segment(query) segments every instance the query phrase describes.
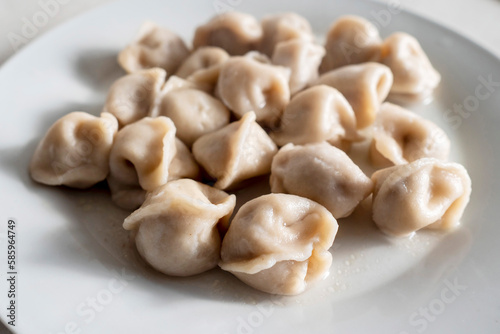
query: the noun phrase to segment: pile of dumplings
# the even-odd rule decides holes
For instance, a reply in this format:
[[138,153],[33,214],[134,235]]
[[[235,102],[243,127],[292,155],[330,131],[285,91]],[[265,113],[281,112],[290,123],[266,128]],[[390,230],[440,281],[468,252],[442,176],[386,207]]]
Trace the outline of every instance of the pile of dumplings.
[[[83,112],[72,112],[55,122],[38,145],[30,165],[31,178],[43,184],[87,188],[106,180],[115,204],[131,212],[122,225],[130,231],[141,257],[159,272],[174,276],[196,275],[218,266],[254,288],[273,294],[297,295],[328,275],[332,261],[331,248],[338,229],[337,219],[349,216],[360,203],[371,197],[373,222],[389,236],[407,236],[423,228],[449,230],[458,224],[470,197],[471,182],[465,167],[447,160],[451,145],[446,133],[435,124],[402,107],[385,101],[389,95],[421,98],[431,95],[441,79],[416,39],[405,33],[395,33],[382,40],[376,28],[364,18],[344,15],[332,24],[323,46],[316,42],[309,21],[294,13],[270,15],[259,21],[247,14],[232,12],[216,16],[195,30],[192,50],[174,33],[151,22],[144,23],[137,38],[118,54],[118,62],[127,73],[111,85],[100,117]],[[235,191],[245,187],[261,175],[269,175],[271,193],[253,199],[242,205],[232,218],[236,203]],[[352,145],[369,141],[367,157],[378,170],[369,177],[353,162],[348,154]]]

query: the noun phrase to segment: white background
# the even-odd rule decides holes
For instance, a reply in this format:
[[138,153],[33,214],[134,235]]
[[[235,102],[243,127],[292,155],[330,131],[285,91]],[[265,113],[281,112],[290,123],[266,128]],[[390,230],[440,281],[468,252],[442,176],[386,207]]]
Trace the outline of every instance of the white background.
[[[500,0],[400,0],[402,7],[438,22],[468,37],[500,57]],[[22,30],[26,21],[34,22],[34,15],[42,10],[43,5],[55,0],[0,0],[0,65],[16,54],[16,50],[9,39],[15,36],[23,36]],[[59,8],[47,22],[37,29],[33,36],[22,41],[28,44],[41,36],[52,28],[73,17],[92,8],[111,1],[112,0],[58,0],[66,3]],[[0,334],[8,331],[0,324]],[[393,2],[396,0],[384,0],[383,2]]]

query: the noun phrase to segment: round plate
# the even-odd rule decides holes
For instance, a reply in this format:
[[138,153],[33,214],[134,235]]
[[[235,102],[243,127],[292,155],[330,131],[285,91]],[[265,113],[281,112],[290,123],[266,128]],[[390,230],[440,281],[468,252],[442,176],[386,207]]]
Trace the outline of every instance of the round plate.
[[[2,111],[0,139],[0,199],[1,223],[0,272],[3,278],[7,273],[8,220],[16,223],[16,327],[9,327],[21,333],[301,333],[422,333],[482,333],[498,331],[500,308],[500,252],[498,215],[500,158],[495,147],[499,145],[500,61],[477,45],[445,28],[417,16],[376,3],[361,1],[290,1],[284,2],[229,0],[179,2],[159,0],[145,2],[132,0],[111,3],[72,20],[33,42],[5,64],[0,71],[0,107]],[[330,276],[299,297],[271,296],[251,289],[229,274],[216,269],[196,277],[172,278],[153,272],[139,258],[121,224],[128,213],[114,207],[105,188],[80,191],[36,184],[28,177],[27,166],[37,143],[52,123],[66,113],[77,110],[99,114],[110,84],[123,73],[116,63],[116,53],[132,40],[143,20],[153,20],[191,40],[195,27],[226,8],[247,12],[261,17],[267,13],[294,11],[308,18],[317,34],[325,33],[332,22],[340,15],[355,14],[366,17],[380,28],[383,38],[396,31],[404,31],[416,36],[443,78],[432,102],[426,105],[415,104],[408,107],[440,125],[452,139],[452,159],[466,165],[473,182],[473,194],[460,228],[450,233],[420,231],[411,239],[390,239],[377,230],[362,206],[350,219],[342,220],[332,251],[334,259]],[[2,321],[7,322],[10,283],[3,279],[0,284]]]

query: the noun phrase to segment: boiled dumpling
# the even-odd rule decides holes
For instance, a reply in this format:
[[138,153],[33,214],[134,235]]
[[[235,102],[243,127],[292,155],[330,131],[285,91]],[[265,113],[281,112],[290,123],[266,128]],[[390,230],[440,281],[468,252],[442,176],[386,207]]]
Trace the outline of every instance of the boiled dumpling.
[[175,143],[176,148],[176,152],[170,164],[168,171],[168,181],[175,180],[182,178],[200,179],[200,169],[194,157],[189,149],[180,139],[176,138]]
[[[187,89],[196,89],[201,90],[205,92],[210,92],[210,87],[207,87],[206,85],[189,80],[181,78],[175,75],[169,77],[162,87],[157,100],[158,104],[160,99],[167,94],[176,90]],[[150,116],[156,117],[158,112],[157,108],[153,108],[151,112],[150,111]]]
[[200,179],[199,167],[190,151],[182,141],[175,137],[175,127],[171,120],[166,117],[150,118],[148,117],[121,130],[117,136],[117,143],[113,148],[110,164],[113,171],[108,178],[108,184],[111,190],[113,202],[124,209],[137,209],[144,201],[147,190],[151,190],[168,181],[184,178]]
[[349,104],[342,94],[335,89],[325,85],[318,85],[297,93],[286,107],[281,119],[281,123],[278,129],[269,134],[280,147],[288,143],[302,144],[327,141],[336,146],[347,149],[352,141],[356,141],[360,138],[357,133],[356,128],[356,120],[354,112]]
[[138,38],[119,53],[118,62],[127,72],[132,73],[144,69],[156,67],[164,69],[168,75],[173,74],[181,64],[189,56],[189,51],[182,39],[178,36],[169,30],[159,26],[152,22],[146,22],[141,27]]
[[272,294],[293,295],[301,293],[313,283],[328,276],[332,260],[332,255],[328,250],[332,246],[338,227],[336,220],[325,208],[315,202],[298,196],[283,194],[267,194],[252,200],[244,204],[237,212],[222,243],[220,267],[224,270],[229,271],[245,283],[259,290]]
[[283,67],[266,64],[249,57],[234,57],[226,61],[222,66],[217,85],[217,94],[225,105],[234,112],[237,117],[241,117],[247,112],[254,111],[257,117],[257,121],[265,125],[272,126],[278,122],[284,108],[289,101],[290,97],[290,92],[288,84],[290,74],[290,70]]
[[277,151],[277,147],[262,128],[255,121],[255,115],[252,111],[243,116],[241,120],[231,123],[223,128],[200,137],[193,145],[193,153],[196,160],[206,171],[212,178],[216,179],[215,187],[221,189],[225,189],[233,187],[242,181],[253,177],[269,173],[273,156]]
[[203,135],[219,129],[228,124],[230,117],[230,111],[219,100],[200,90],[187,88],[188,89],[179,89],[165,94],[162,98],[158,108],[158,115],[167,116],[174,122],[177,130],[177,137],[183,141],[187,146],[191,147],[196,140]]
[[433,158],[424,158],[405,165],[395,166],[377,171],[371,176],[375,184],[373,199],[373,220],[382,231],[390,235],[405,236],[425,227],[436,229],[450,229],[457,226],[471,195],[471,180],[465,168],[461,164],[440,161]]
[[148,116],[155,106],[156,100],[165,81],[166,73],[163,69],[155,68],[154,69],[144,70],[124,76],[113,83],[109,91],[103,110],[112,114],[117,118],[121,127],[134,122],[146,116]]
[[334,23],[328,32],[325,48],[326,54],[321,65],[320,70],[322,73],[347,65],[360,63],[377,60],[379,56],[382,41],[377,28],[367,20],[361,17],[348,15],[340,18]]
[[225,62],[229,58],[229,54],[221,48],[217,47],[212,47],[208,46],[206,47],[201,47],[194,51],[182,64],[178,70],[175,75],[181,78],[187,78],[195,73],[199,71],[206,71]]
[[105,179],[109,171],[108,161],[115,134],[118,128],[118,123],[115,117],[108,113],[103,113],[98,117],[82,112],[73,112],[62,117],[52,125],[38,145],[31,160],[29,168],[31,176],[35,181],[49,185],[64,185],[77,188],[87,188]]
[[204,91],[212,95],[215,95],[215,91],[219,77],[221,68],[221,65],[216,65],[205,70],[201,70],[197,71],[188,77],[186,80],[196,85],[199,89]]
[[394,82],[391,91],[393,93],[414,96],[425,97],[430,94],[439,83],[441,79],[440,74],[434,69],[427,56],[416,39],[411,35],[404,33],[395,33],[385,39],[381,49],[380,62],[388,66],[394,74]]
[[318,68],[325,53],[324,47],[305,40],[296,39],[294,40],[281,42],[277,44],[272,55],[272,60],[273,64],[290,68],[291,70],[289,85],[291,95],[301,90],[318,77]]
[[344,66],[326,73],[313,83],[315,85],[322,84],[330,86],[340,91],[344,96],[352,107],[356,116],[357,124],[357,128],[361,129],[371,125],[374,121],[381,104],[387,97],[392,86],[393,80],[393,76],[391,70],[386,66],[377,63],[370,62],[361,64]]
[[147,198],[140,208],[124,220],[123,227],[128,230],[136,230],[135,243],[140,254],[153,268],[168,275],[177,276],[188,276],[198,274],[216,267],[220,258],[221,239],[217,228],[218,224],[226,225],[233,211],[236,200],[235,195],[229,195],[222,191],[189,179],[182,179],[169,182],[148,193]]
[[216,16],[205,24],[200,26],[196,29],[193,43],[194,49],[204,46],[214,46],[219,47],[225,50],[231,55],[242,55],[252,50],[256,49],[262,37],[262,29],[258,21],[252,16],[247,14],[235,12],[228,12]]
[[370,150],[371,160],[377,166],[388,166],[408,163],[424,157],[432,157],[444,160],[448,158],[450,147],[450,141],[444,131],[435,124],[430,121],[426,120],[412,112],[393,104],[388,103],[384,103],[381,107],[373,128],[373,138]]
[[272,192],[293,194],[311,199],[326,207],[333,215],[337,219],[350,215],[360,202],[371,194],[373,183],[349,157],[341,150],[325,142],[300,146],[289,144],[281,148],[274,158],[272,164],[270,182]]
[[221,66],[230,56],[226,51],[220,48],[206,46],[208,47],[201,47],[194,51],[188,59],[183,64],[176,74],[180,77],[185,79],[190,82],[195,83],[198,87],[211,94],[213,94],[218,80]]
[[[272,63],[271,58],[264,54],[258,51],[251,51],[247,53],[242,57],[252,60],[262,64],[272,65]],[[289,72],[291,71],[286,71]]]
[[[176,179],[187,178],[197,180],[201,178],[200,169],[192,154],[183,142],[177,138],[175,140],[176,152],[168,168],[168,182]],[[132,182],[128,184],[123,183],[116,180],[112,177],[108,177],[108,184],[111,190],[113,202],[117,205],[124,209],[133,210],[139,207],[144,201],[146,197],[146,191],[137,183]]]
[[155,118],[146,117],[135,123],[126,126],[117,133],[110,157],[110,173],[108,180],[114,202],[121,207],[129,209],[134,209],[141,205],[144,199],[145,191],[150,191],[166,183],[169,177],[169,166],[176,153],[176,140],[175,136],[176,130],[174,123],[167,117],[162,116]]
[[272,55],[277,44],[281,42],[297,39],[309,42],[314,40],[312,29],[308,21],[303,17],[295,13],[288,12],[290,13],[284,13],[265,16],[261,21],[263,35],[259,50],[270,57]]

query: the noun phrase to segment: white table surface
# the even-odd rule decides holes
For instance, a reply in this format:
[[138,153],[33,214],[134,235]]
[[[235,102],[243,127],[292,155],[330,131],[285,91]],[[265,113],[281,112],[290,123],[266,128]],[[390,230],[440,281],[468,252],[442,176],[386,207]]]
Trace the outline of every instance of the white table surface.
[[[412,11],[430,19],[438,22],[468,37],[495,54],[500,58],[500,0],[381,0],[385,3],[400,3],[403,8]],[[33,18],[46,6],[56,0],[0,0],[0,65],[17,53],[12,41],[15,35],[25,39],[17,42],[21,44],[28,44],[48,31],[52,28],[81,13],[112,0],[57,0],[62,3],[57,7],[46,7],[54,14],[28,38],[24,37],[22,29],[26,21],[33,22]],[[0,324],[0,333],[8,333],[7,329]]]

